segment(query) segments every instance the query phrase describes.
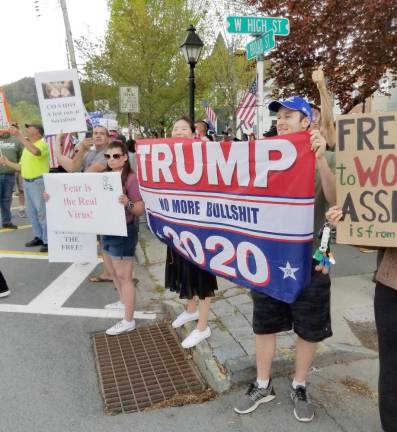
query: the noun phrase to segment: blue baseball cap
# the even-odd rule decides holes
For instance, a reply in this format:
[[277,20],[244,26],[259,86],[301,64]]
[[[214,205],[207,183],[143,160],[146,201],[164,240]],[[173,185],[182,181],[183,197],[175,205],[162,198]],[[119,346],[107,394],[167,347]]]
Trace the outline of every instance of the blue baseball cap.
[[275,101],[270,102],[268,107],[270,111],[277,112],[281,108],[279,107],[284,107],[288,109],[298,111],[300,112],[309,119],[310,123],[312,122],[312,110],[310,104],[304,99],[298,96],[293,96],[283,100]]

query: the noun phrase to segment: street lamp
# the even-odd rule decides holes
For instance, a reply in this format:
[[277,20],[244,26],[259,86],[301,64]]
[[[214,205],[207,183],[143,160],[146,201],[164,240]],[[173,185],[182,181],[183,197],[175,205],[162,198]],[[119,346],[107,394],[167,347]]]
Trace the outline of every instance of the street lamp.
[[193,123],[194,121],[194,98],[195,84],[194,69],[202,51],[203,43],[199,36],[195,33],[195,29],[193,25],[189,25],[191,26],[187,30],[188,34],[187,34],[186,38],[180,47],[186,61],[190,65],[189,84],[189,107],[190,117]]

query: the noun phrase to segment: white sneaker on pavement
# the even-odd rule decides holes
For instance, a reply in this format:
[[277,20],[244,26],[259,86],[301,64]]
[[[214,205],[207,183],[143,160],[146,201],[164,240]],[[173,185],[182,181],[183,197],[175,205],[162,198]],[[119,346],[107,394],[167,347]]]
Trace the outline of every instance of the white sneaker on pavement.
[[123,319],[108,329],[104,332],[108,335],[118,335],[122,333],[130,331],[135,330],[135,319],[130,322]]
[[191,321],[195,321],[199,319],[199,312],[198,309],[195,313],[190,313],[186,311],[182,312],[172,323],[172,327],[174,328],[178,328],[185,324],[186,323]]
[[211,336],[211,332],[210,327],[206,326],[208,327],[203,331],[199,331],[198,329],[193,330],[182,342],[182,347],[186,349],[191,348],[195,346],[202,341]]
[[17,215],[21,218],[25,218],[27,217],[25,208],[20,208],[17,213],[19,214]]
[[117,302],[105,305],[104,309],[105,308],[107,310],[117,310],[124,311],[125,307],[123,303],[120,302],[122,301],[117,301]]

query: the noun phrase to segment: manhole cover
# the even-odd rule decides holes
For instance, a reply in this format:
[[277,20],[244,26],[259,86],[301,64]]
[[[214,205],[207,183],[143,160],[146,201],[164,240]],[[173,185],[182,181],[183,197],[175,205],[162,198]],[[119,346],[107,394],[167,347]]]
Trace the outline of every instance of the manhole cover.
[[102,389],[106,413],[114,414],[140,411],[168,401],[178,396],[198,396],[204,392],[206,387],[190,361],[186,357],[184,352],[168,324],[163,322],[157,322],[148,326],[139,327],[134,331],[117,336],[107,336],[104,332],[94,335],[94,348],[100,381]]

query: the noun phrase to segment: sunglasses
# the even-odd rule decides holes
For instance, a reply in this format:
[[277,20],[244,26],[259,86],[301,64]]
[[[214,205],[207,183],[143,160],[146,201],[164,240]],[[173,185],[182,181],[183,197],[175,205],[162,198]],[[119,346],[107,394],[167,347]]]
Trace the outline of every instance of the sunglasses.
[[116,160],[120,159],[123,155],[124,154],[114,154],[112,155],[108,154],[104,154],[105,159],[109,160],[110,159],[112,158]]

